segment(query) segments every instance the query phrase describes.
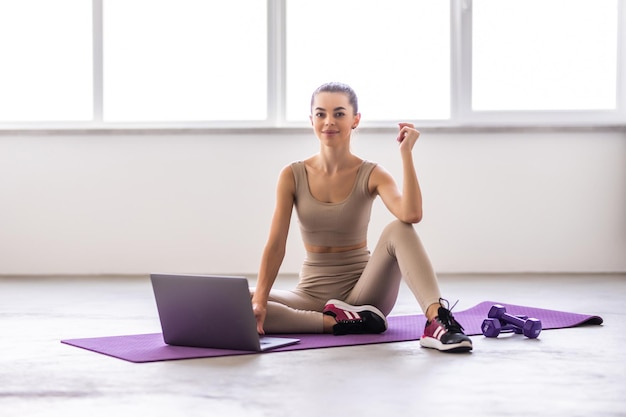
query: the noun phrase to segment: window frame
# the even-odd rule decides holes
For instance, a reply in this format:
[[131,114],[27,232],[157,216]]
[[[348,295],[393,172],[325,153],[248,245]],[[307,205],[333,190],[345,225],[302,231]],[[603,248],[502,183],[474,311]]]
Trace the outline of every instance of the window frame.
[[453,101],[456,105],[456,113],[453,117],[459,126],[488,126],[492,127],[515,126],[539,126],[544,127],[563,126],[567,127],[590,126],[626,126],[626,65],[624,61],[626,57],[626,1],[618,0],[618,13],[616,101],[616,110],[560,110],[522,111],[518,110],[496,111],[477,111],[472,109],[472,6],[473,0],[451,0],[454,8],[452,14],[457,14],[453,19],[460,23],[451,25],[452,30],[457,30],[456,48],[457,64],[452,66],[459,71],[457,75],[459,84]]
[[[626,0],[618,0],[618,49],[616,91],[616,110],[578,111],[477,111],[471,110],[472,9],[472,0],[450,0],[451,40],[450,120],[414,120],[423,128],[432,129],[519,128],[626,127]],[[103,0],[92,0],[93,38],[93,120],[78,122],[0,122],[0,131],[86,131],[207,130],[214,131],[237,130],[248,131],[310,128],[307,122],[287,121],[285,108],[286,98],[285,88],[286,48],[286,0],[267,0],[267,19],[268,23],[267,42],[268,47],[267,96],[267,118],[263,121],[211,121],[189,122],[103,122]],[[382,129],[394,126],[396,121],[371,121],[363,120],[359,129]]]

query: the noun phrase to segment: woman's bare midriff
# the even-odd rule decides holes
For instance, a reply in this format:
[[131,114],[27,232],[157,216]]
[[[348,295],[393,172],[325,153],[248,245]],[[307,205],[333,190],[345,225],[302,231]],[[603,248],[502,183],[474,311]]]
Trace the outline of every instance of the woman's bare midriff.
[[306,251],[313,253],[339,253],[346,252],[366,247],[367,243],[366,241],[355,245],[337,247],[317,246],[305,244]]

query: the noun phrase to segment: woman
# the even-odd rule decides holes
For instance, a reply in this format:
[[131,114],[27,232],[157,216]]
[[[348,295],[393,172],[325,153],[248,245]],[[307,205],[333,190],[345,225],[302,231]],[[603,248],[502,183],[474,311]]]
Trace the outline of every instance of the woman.
[[[397,139],[403,167],[403,186],[401,192],[392,176],[381,166],[357,157],[350,149],[351,134],[361,121],[356,94],[349,86],[339,83],[328,83],[319,87],[312,95],[310,120],[320,144],[320,151],[306,160],[290,164],[281,171],[277,184],[276,203],[268,240],[263,253],[256,288],[252,290],[252,303],[259,333],[381,333],[387,329],[386,317],[395,305],[402,276],[417,300],[428,321],[421,339],[421,346],[446,351],[470,351],[473,345],[441,298],[437,280],[429,259],[412,225],[422,219],[422,197],[413,161],[412,150],[420,134],[411,123],[400,123]],[[272,290],[273,285],[284,257],[292,210],[295,206],[307,255],[302,268],[298,285],[293,291]],[[370,256],[366,239],[372,204],[375,196],[380,196],[385,205],[397,219],[385,228],[376,247]]]

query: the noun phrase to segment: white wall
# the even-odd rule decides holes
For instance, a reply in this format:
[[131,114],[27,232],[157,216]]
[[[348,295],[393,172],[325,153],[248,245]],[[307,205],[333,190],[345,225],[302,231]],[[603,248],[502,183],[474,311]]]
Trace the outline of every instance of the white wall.
[[[311,154],[317,150],[317,141],[311,133],[186,133],[137,134],[133,133],[15,134],[5,133],[0,136],[0,275],[27,274],[143,274],[154,271],[255,274],[271,217],[276,176],[283,165]],[[617,130],[587,131],[490,132],[470,133],[425,131],[414,150],[425,201],[425,218],[417,227],[439,272],[626,272],[626,132]],[[353,149],[364,158],[378,161],[398,177],[400,169],[394,135],[363,131],[356,136]],[[281,272],[297,273],[303,254],[294,214],[288,252]],[[390,218],[379,201],[375,206],[370,233],[370,245]]]

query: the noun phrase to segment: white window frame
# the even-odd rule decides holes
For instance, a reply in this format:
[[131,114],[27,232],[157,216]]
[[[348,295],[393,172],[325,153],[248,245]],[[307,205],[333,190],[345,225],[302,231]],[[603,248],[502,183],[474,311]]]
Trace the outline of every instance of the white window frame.
[[496,127],[509,126],[563,126],[567,127],[586,126],[626,126],[626,120],[626,47],[626,0],[618,0],[618,37],[616,95],[616,110],[544,111],[474,111],[471,104],[472,96],[472,0],[451,0],[453,8],[452,13],[454,21],[451,26],[453,33],[453,57],[452,70],[456,73],[452,83],[454,95],[452,99],[453,106],[451,119],[459,126],[492,126]]
[[[626,127],[626,0],[618,0],[618,28],[617,109],[598,111],[472,111],[471,106],[471,43],[472,0],[449,0],[451,7],[451,116],[449,120],[415,120],[421,127],[437,129],[519,127],[523,128],[542,127]],[[52,131],[67,130],[71,131],[82,130],[90,131],[99,130],[113,131],[142,130],[252,130],[302,128],[309,128],[308,124],[300,122],[287,122],[285,115],[285,92],[286,44],[285,40],[286,0],[268,0],[268,42],[267,119],[263,121],[224,121],[153,123],[112,123],[103,121],[103,33],[102,16],[103,0],[93,0],[93,71],[94,85],[93,98],[94,120],[86,122],[60,122],[0,123],[0,131],[10,131],[47,130]],[[364,120],[360,129],[389,127],[391,122],[378,121],[369,123]]]

